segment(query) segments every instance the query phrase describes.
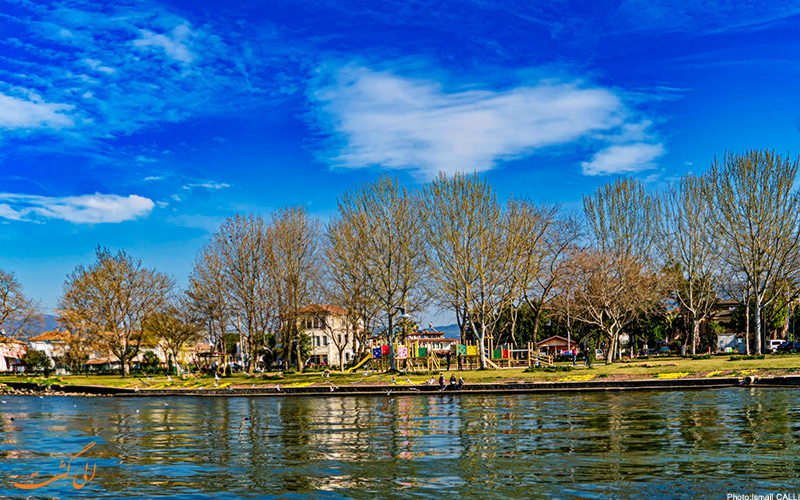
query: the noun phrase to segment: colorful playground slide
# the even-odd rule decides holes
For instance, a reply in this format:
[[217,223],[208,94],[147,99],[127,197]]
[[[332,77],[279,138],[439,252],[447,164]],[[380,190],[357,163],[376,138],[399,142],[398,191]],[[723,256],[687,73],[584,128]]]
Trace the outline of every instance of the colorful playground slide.
[[371,360],[372,358],[372,354],[368,354],[365,358],[361,360],[358,364],[348,369],[348,373],[350,373],[356,370],[367,362]]

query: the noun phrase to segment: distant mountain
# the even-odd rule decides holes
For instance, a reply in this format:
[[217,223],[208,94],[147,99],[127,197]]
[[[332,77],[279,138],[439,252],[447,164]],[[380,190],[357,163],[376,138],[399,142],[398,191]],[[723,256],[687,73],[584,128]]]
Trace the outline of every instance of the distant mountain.
[[[37,336],[42,333],[47,331],[51,331],[56,329],[60,329],[60,325],[57,320],[57,316],[46,314],[42,314],[42,323],[30,325],[30,329],[33,331],[22,340],[24,340],[28,338]],[[9,332],[15,330],[13,325],[8,325],[5,329]]]
[[444,326],[434,326],[434,329],[438,331],[444,332],[448,338],[460,338],[460,329],[457,323]]
[[39,326],[38,330],[41,332],[49,331],[57,329],[60,329],[60,325],[58,322],[58,317],[53,315],[45,314],[42,315],[43,319],[43,323]]

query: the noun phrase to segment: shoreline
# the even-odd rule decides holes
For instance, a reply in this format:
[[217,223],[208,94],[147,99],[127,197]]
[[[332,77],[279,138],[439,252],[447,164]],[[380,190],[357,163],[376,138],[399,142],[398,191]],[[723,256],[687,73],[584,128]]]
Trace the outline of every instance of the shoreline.
[[49,387],[29,382],[9,382],[4,385],[14,390],[8,395],[60,395],[94,397],[100,396],[115,397],[149,397],[180,396],[207,397],[337,397],[382,395],[491,394],[516,394],[647,390],[702,389],[732,387],[781,387],[800,388],[800,376],[777,376],[764,378],[752,377],[689,378],[679,379],[649,379],[593,381],[532,382],[472,383],[460,389],[447,385],[443,391],[438,386],[418,385],[391,385],[337,386],[330,384],[296,387],[272,387],[209,389],[135,389],[100,386],[62,385],[54,384]]

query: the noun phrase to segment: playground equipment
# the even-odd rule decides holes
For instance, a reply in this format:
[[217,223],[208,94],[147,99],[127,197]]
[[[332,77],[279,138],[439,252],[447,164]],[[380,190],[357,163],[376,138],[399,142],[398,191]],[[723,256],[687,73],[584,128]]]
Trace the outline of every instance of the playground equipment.
[[[357,364],[347,371],[351,373],[369,363],[371,369],[382,371],[388,370],[390,365],[391,349],[394,350],[397,367],[401,370],[414,371],[428,371],[441,370],[447,366],[442,352],[437,352],[427,347],[421,346],[417,340],[408,344],[380,345],[372,347],[370,353]],[[487,367],[494,369],[521,367],[528,367],[536,365],[553,365],[553,357],[538,351],[534,343],[529,342],[523,347],[518,347],[512,344],[494,345],[492,337],[488,337],[486,343],[488,347],[484,348],[485,359]],[[479,347],[476,342],[468,342],[464,344],[455,344],[450,346],[451,361],[450,367],[457,369],[476,369],[480,367]]]

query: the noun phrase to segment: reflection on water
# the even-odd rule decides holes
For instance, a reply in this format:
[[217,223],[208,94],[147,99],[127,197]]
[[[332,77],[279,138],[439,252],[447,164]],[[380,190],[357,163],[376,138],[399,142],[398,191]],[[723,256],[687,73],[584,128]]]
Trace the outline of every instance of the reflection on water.
[[[0,488],[12,498],[27,498],[32,493],[44,498],[149,498],[154,496],[240,498],[280,496],[322,498],[526,498],[548,496],[564,498],[695,497],[725,498],[727,493],[798,491],[800,499],[800,416],[795,389],[730,389],[666,392],[575,393],[571,395],[438,395],[410,397],[296,398],[190,398],[146,399],[6,396],[0,408]],[[17,490],[11,485],[37,471],[42,479],[59,473],[58,465],[92,441],[98,442],[86,455],[98,467],[94,480],[79,491],[66,479],[32,491]]]

